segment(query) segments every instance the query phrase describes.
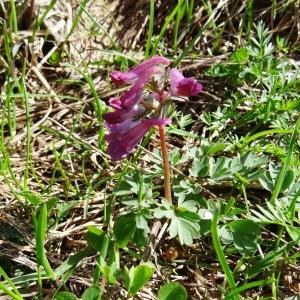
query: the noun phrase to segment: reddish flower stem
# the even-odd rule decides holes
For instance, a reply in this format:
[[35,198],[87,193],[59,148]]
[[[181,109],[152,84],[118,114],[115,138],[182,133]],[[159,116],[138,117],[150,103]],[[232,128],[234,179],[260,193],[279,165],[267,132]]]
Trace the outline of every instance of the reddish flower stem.
[[163,162],[164,182],[164,187],[165,197],[171,204],[172,202],[171,188],[170,171],[170,167],[168,157],[167,147],[165,137],[165,131],[164,126],[159,126],[159,130],[161,147],[162,158]]

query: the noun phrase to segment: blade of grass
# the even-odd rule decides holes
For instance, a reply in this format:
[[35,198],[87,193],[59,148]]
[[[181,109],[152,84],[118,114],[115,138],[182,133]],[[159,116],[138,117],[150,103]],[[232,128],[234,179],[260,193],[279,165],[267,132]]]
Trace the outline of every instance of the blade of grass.
[[9,289],[1,282],[0,283],[0,290],[1,290],[7,295],[11,297],[12,299],[17,300],[22,300],[24,299],[20,296],[16,294]]
[[188,10],[188,1],[186,1],[186,5],[183,3],[179,10],[177,11],[176,16],[174,28],[173,35],[173,49],[175,52],[177,51],[178,35],[179,28],[180,22],[182,19],[186,9]]
[[153,29],[154,19],[155,1],[156,0],[150,0],[150,5],[149,22],[148,32],[147,43],[145,53],[145,59],[149,57],[150,49],[152,41]]
[[29,167],[30,166],[31,156],[31,139],[30,126],[29,107],[28,98],[25,81],[23,76],[22,75],[20,82],[20,91],[23,96],[25,107],[25,113],[26,117],[25,121],[26,125],[26,158],[24,174],[24,190],[28,190]]
[[220,1],[217,6],[213,11],[205,23],[201,28],[197,34],[196,34],[192,40],[188,45],[182,52],[180,56],[175,60],[174,65],[175,66],[176,66],[180,63],[183,58],[187,56],[188,52],[191,50],[194,45],[198,40],[203,33],[209,26],[212,20],[216,21],[214,19],[219,9],[223,7],[228,0],[223,0],[225,1]]
[[50,4],[49,4],[44,12],[40,18],[36,18],[36,21],[33,27],[32,36],[32,40],[34,40],[36,35],[36,33],[40,28],[42,25],[48,14],[54,6],[58,0],[51,0]]
[[[15,299],[23,299],[21,295],[16,287],[12,281],[1,267],[0,265],[0,273],[6,281],[10,286],[14,292],[10,291],[10,290],[8,291],[14,294],[13,295],[11,294],[7,294],[9,295]],[[6,294],[8,289],[7,288],[4,284],[0,282],[0,289],[2,289]],[[20,298],[17,298],[18,297]]]
[[226,295],[223,300],[231,300],[233,296],[234,296],[243,292],[249,289],[256,287],[264,286],[272,283],[273,281],[272,279],[269,279],[265,280],[261,280],[248,283],[236,288]]
[[[79,3],[81,10],[78,12],[79,18],[82,13],[82,11],[91,19],[95,25],[99,27],[109,39],[111,42],[113,46],[116,50],[119,50],[120,48],[117,43],[105,28],[97,21],[91,15],[85,8],[86,5],[89,0],[85,0],[84,2],[83,0],[83,4]],[[69,32],[72,33],[78,22],[78,20],[74,28],[72,26],[72,31]],[[69,38],[70,35],[69,34],[67,38]]]
[[[219,237],[218,227],[219,213],[217,210],[214,214],[211,224],[211,230],[213,245],[222,268],[229,286],[231,290],[235,290],[236,288],[236,284],[232,273],[228,264],[224,253],[222,247]],[[232,296],[234,300],[238,300],[240,295],[236,294]]]
[[288,149],[285,160],[280,171],[280,172],[277,177],[275,187],[273,192],[271,196],[270,202],[273,206],[279,194],[287,172],[289,167],[290,161],[293,154],[293,152],[297,142],[296,137],[297,139],[298,130],[300,126],[300,116],[299,116],[296,122]]
[[161,41],[166,31],[173,19],[180,7],[181,7],[182,3],[185,0],[179,0],[178,3],[171,13],[166,19],[164,24],[158,37],[155,42],[151,52],[151,55],[154,55],[156,52],[158,45]]
[[192,18],[193,14],[194,6],[194,0],[186,0],[187,4],[190,4],[188,5],[187,6],[187,21],[190,22]]
[[17,34],[18,30],[17,14],[16,13],[15,1],[14,0],[10,0],[10,22],[12,25],[14,35],[15,34]]
[[51,280],[55,280],[56,276],[47,258],[44,246],[46,234],[47,224],[47,209],[46,204],[42,204],[40,208],[38,218],[34,217],[34,225],[36,245],[36,254],[39,265],[43,266],[44,270]]
[[[288,134],[293,133],[293,129],[269,129],[271,130],[267,130],[259,132],[251,136],[247,137],[246,136],[244,142],[245,144],[246,145],[259,138],[262,137],[269,135],[278,134]],[[298,133],[300,133],[300,130],[298,130]]]

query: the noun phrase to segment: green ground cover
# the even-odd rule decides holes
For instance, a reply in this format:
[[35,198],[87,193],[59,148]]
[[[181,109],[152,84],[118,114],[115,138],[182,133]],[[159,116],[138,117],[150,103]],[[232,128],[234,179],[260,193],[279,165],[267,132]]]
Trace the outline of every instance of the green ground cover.
[[[0,298],[7,299],[236,299],[298,299],[300,291],[299,247],[300,243],[300,159],[299,148],[300,117],[299,34],[300,27],[299,1],[183,1],[71,1],[64,3],[54,0],[42,5],[39,1],[18,2],[0,0],[0,114]],[[158,129],[152,127],[133,153],[122,160],[112,161],[108,153],[103,115],[111,109],[108,104],[110,97],[118,97],[125,91],[110,82],[109,74],[114,70],[126,71],[145,59],[155,55],[167,57],[185,76],[194,78],[203,85],[203,92],[190,97],[174,97],[163,113],[173,121],[165,129],[171,180],[171,201],[165,194],[165,161],[160,149],[161,143]]]

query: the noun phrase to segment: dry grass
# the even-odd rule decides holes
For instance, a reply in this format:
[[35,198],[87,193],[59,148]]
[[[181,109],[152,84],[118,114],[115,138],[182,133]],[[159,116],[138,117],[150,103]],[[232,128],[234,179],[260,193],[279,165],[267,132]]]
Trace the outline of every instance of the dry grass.
[[[28,95],[31,139],[28,190],[37,193],[43,192],[46,198],[58,197],[61,206],[70,205],[67,218],[62,218],[55,228],[48,233],[46,246],[51,264],[56,268],[71,255],[84,248],[86,228],[90,225],[103,226],[103,202],[113,188],[109,180],[120,166],[104,163],[108,159],[104,149],[99,148],[99,129],[102,125],[100,116],[95,112],[94,94],[91,90],[91,83],[100,98],[99,103],[104,107],[105,101],[117,91],[112,90],[107,79],[114,57],[108,50],[115,51],[112,41],[129,56],[138,61],[142,58],[147,39],[148,1],[103,1],[97,0],[91,1],[84,7],[90,16],[83,12],[76,26],[72,27],[80,8],[79,1],[58,1],[44,22],[42,28],[32,41],[32,26],[26,22],[31,14],[34,21],[38,11],[42,15],[48,2],[36,0],[33,15],[32,8],[21,5],[17,6],[20,29],[15,42],[15,61],[13,73],[16,78],[22,74],[22,64],[26,61],[25,79]],[[17,269],[34,271],[36,267],[35,250],[32,223],[28,216],[30,209],[21,197],[12,192],[19,190],[15,182],[23,182],[26,165],[26,115],[23,98],[14,94],[16,130],[12,137],[7,133],[5,146],[10,158],[10,167],[6,178],[0,177],[0,264],[11,270],[11,277]],[[218,299],[219,295],[216,285],[225,279],[211,254],[213,250],[208,241],[203,240],[190,249],[184,249],[175,242],[166,239],[160,243],[156,254],[161,258],[168,256],[170,251],[177,251],[176,258],[186,261],[186,265],[173,263],[166,259],[164,265],[156,264],[158,271],[149,288],[143,290],[142,299],[156,299],[151,289],[155,290],[172,272],[170,279],[183,282],[195,299]],[[227,55],[235,49],[236,44],[248,38],[245,34],[240,35],[239,28],[246,11],[247,1],[225,1],[225,5],[217,11],[213,26],[207,30],[195,45],[194,59],[187,58],[183,60],[183,69],[206,83],[206,79],[202,74],[207,67],[216,61],[226,60]],[[293,1],[285,8],[286,1],[278,1],[275,15],[269,1],[254,1],[253,20],[254,25],[260,19],[264,20],[272,31],[288,38],[295,46],[299,44],[300,28],[299,1]],[[201,109],[209,110],[219,105],[221,92],[216,89],[218,82],[207,83],[207,90],[203,98],[188,105],[181,105],[182,111],[190,113],[196,118]],[[178,48],[183,49],[210,16],[201,1],[195,1],[196,9],[191,23],[184,23]],[[82,262],[69,281],[69,289],[80,295],[90,283],[96,256],[92,256]],[[158,34],[168,13],[177,1],[157,1],[154,33]],[[6,96],[7,82],[5,76],[7,68],[5,53],[1,51],[0,73],[1,99]],[[164,40],[166,53],[173,56],[172,43],[172,31],[168,30]],[[110,299],[115,299],[125,291],[115,285],[107,293]],[[5,21],[9,8],[8,2],[0,1],[5,9],[0,16]],[[38,291],[37,286],[31,286],[27,298],[31,299]],[[50,299],[52,288],[45,286],[45,299]],[[129,261],[133,258],[123,251],[121,261]],[[194,131],[200,131],[201,125],[195,122]],[[212,58],[209,53],[213,48],[216,55]],[[4,50],[3,41],[0,37],[0,49]],[[58,56],[58,60],[51,62],[54,54]],[[92,187],[92,194],[87,190],[87,186]],[[180,139],[174,143],[181,144]]]

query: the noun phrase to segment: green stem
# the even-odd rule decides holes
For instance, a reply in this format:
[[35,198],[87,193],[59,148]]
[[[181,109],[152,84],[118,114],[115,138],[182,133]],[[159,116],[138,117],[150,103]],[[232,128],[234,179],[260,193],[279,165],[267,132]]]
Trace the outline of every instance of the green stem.
[[168,159],[167,145],[166,144],[165,137],[165,133],[164,126],[159,126],[159,130],[161,147],[162,158],[163,162],[164,182],[164,186],[165,198],[172,204],[171,184],[170,175],[170,167]]

